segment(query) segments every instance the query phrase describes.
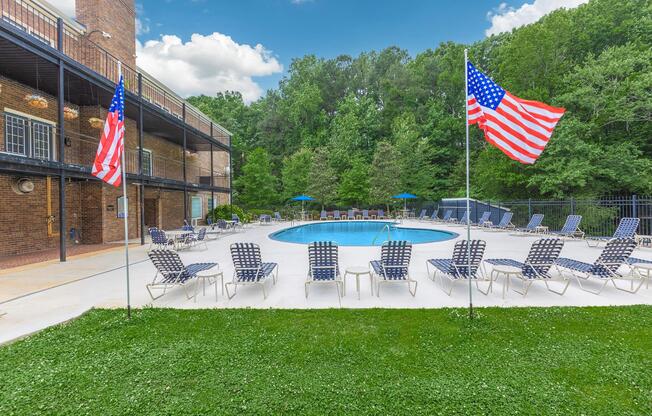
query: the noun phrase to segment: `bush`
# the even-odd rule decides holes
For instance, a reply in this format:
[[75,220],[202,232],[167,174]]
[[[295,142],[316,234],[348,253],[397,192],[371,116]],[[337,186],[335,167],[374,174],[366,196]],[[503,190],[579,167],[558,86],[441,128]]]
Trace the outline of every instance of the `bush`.
[[216,221],[219,219],[228,220],[232,220],[232,213],[237,215],[243,222],[250,222],[252,219],[252,215],[246,212],[241,208],[236,205],[220,205],[215,208],[207,217],[212,219],[212,221]]

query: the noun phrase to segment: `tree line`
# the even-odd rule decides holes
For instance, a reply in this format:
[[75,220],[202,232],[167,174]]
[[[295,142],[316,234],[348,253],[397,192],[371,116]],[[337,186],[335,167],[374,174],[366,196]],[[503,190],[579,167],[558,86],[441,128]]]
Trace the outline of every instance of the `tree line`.
[[470,61],[514,95],[568,109],[543,154],[535,165],[525,166],[513,161],[487,143],[476,126],[471,126],[471,159],[472,193],[475,198],[496,199],[590,197],[620,193],[651,193],[652,181],[652,3],[648,0],[595,0],[572,10],[560,9],[542,18],[539,22],[467,45],[448,42],[413,56],[398,47],[330,59],[310,55],[295,59],[277,89],[270,90],[257,101],[246,106],[238,92],[192,97],[190,101],[233,133],[234,200],[249,208],[266,208],[282,205],[291,197],[306,192],[326,206],[351,206],[384,205],[395,192],[411,192],[426,200],[464,195],[464,145],[465,137],[463,49],[468,47]]

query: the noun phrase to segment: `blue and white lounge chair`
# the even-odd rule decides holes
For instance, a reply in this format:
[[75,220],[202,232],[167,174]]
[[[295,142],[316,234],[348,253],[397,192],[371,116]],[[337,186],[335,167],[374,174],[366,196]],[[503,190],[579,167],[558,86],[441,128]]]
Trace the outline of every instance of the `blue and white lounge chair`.
[[422,209],[417,219],[418,221],[422,221],[426,219],[426,215],[427,211],[426,209]]
[[564,225],[560,231],[554,231],[550,233],[562,237],[566,237],[570,238],[577,237],[582,238],[585,234],[579,227],[582,219],[582,215],[569,215],[566,220]]
[[[188,300],[192,297],[188,292],[187,285],[199,272],[211,269],[217,265],[217,263],[197,263],[185,266],[176,252],[169,250],[153,250],[147,253],[149,257],[156,269],[156,273],[152,282],[145,286],[153,300],[157,299],[164,295],[169,288],[180,286],[184,287]],[[161,290],[163,291],[159,296],[154,296],[152,290]],[[217,295],[217,281],[215,281],[216,289],[216,297]]]
[[362,211],[362,219],[364,220],[368,220],[370,219],[369,214],[369,210],[365,209],[363,210]]
[[514,226],[511,222],[511,221],[513,217],[513,213],[511,212],[505,212],[503,215],[499,224],[488,227],[492,230],[498,231],[512,229],[514,228]]
[[305,296],[308,297],[309,289],[310,285],[317,283],[319,284],[326,283],[334,283],[336,287],[339,301],[341,306],[341,297],[343,293],[343,282],[340,274],[338,258],[338,247],[336,243],[328,241],[310,243],[308,247],[309,265],[308,276],[305,285]]
[[[225,286],[229,299],[234,298],[238,285],[259,285],[262,289],[265,300],[267,296],[265,286],[265,282],[271,275],[273,284],[276,284],[278,277],[278,263],[262,262],[261,257],[260,248],[257,244],[251,243],[235,243],[230,246],[231,254],[234,266],[234,272],[232,282],[227,283]],[[230,284],[234,286],[234,291],[231,295],[228,289]]]
[[481,227],[484,227],[486,222],[488,222],[490,218],[491,214],[491,212],[489,211],[485,211],[480,218],[477,223],[473,224],[473,225]]
[[261,214],[259,218],[259,223],[262,225],[270,225],[272,221],[272,217],[268,214]]
[[[482,240],[471,240],[470,249],[470,270],[469,267],[469,246],[466,239],[456,242],[451,259],[429,259],[426,263],[428,276],[436,283],[439,276],[440,287],[450,297],[455,283],[461,281],[467,281],[469,277],[475,280],[477,289],[486,295],[491,289],[493,281],[489,280],[489,285],[486,292],[481,290],[478,282],[482,276],[479,277],[478,271],[483,257],[486,246],[486,242]],[[449,280],[449,287],[447,291],[444,286],[444,279]],[[430,266],[434,267],[432,276],[430,272]]]
[[327,220],[328,218],[327,212],[324,210],[322,210],[320,214],[320,220]]
[[333,218],[336,220],[341,220],[340,211],[338,210],[334,210],[333,213]]
[[285,221],[285,219],[281,217],[281,216],[280,212],[274,212],[274,215],[273,220],[276,222],[281,222]]
[[197,234],[189,234],[186,238],[185,245],[190,248],[199,246],[203,245],[205,250],[208,249],[206,237],[207,233],[207,229],[202,227]]
[[537,231],[537,227],[541,226],[544,216],[543,214],[533,214],[525,228],[515,228],[516,234],[514,235],[520,235],[529,233],[533,233]]
[[[632,291],[618,287],[615,282],[617,280],[632,280],[632,272],[624,275],[617,270],[622,266],[626,265],[629,258],[636,246],[635,240],[630,238],[617,238],[609,241],[596,261],[592,264],[568,258],[559,258],[556,263],[560,268],[570,273],[571,277],[575,277],[581,289],[594,294],[600,294],[610,281],[616,289],[632,293]],[[597,280],[603,282],[598,291],[585,288],[582,282],[588,282],[592,277]]]
[[[559,257],[564,244],[563,240],[554,238],[536,240],[532,245],[525,261],[521,262],[512,259],[502,258],[485,260],[486,263],[496,266],[510,266],[521,270],[520,274],[516,275],[512,275],[521,280],[523,284],[523,291],[515,290],[516,292],[526,296],[533,283],[537,281],[543,281],[548,290],[559,295],[563,295],[567,289],[570,283],[570,279],[565,279],[562,275],[562,280],[565,284],[562,290],[558,291],[551,289],[549,282],[554,279],[549,273],[551,268],[555,267],[555,263]],[[509,281],[510,277],[508,276],[504,284],[506,285],[504,289],[509,289]],[[493,269],[490,275],[490,279],[494,281],[494,272]]]
[[[404,282],[408,284],[408,290],[413,297],[415,296],[417,287],[417,282],[409,277],[409,267],[411,256],[412,246],[410,242],[406,241],[389,241],[384,243],[381,248],[381,259],[371,261],[372,275],[376,285],[376,293],[379,298],[380,283]],[[414,290],[410,285],[414,283]]]
[[387,218],[385,216],[384,210],[380,209],[377,212],[377,219],[383,219]]
[[355,219],[355,215],[354,210],[350,209],[349,209],[346,216],[347,218],[347,220],[353,220]]
[[444,215],[441,220],[441,221],[445,223],[447,222],[451,222],[451,220],[453,212],[451,209],[449,209],[445,211]]
[[164,231],[159,229],[156,227],[149,228],[149,233],[151,238],[151,242],[149,247],[150,251],[153,246],[156,249],[166,249],[170,247],[174,247],[174,240],[167,237]]
[[459,220],[455,219],[451,220],[454,224],[461,225],[467,225],[467,223],[469,220],[469,215],[468,211],[465,210],[463,215]]
[[620,221],[618,226],[614,233],[611,237],[604,236],[600,237],[586,237],[587,244],[591,247],[597,247],[601,244],[605,243],[614,238],[636,238],[636,233],[639,226],[640,220],[639,218],[627,217],[623,217]]
[[435,208],[432,213],[427,219],[430,221],[437,221],[439,220],[438,216],[439,208]]

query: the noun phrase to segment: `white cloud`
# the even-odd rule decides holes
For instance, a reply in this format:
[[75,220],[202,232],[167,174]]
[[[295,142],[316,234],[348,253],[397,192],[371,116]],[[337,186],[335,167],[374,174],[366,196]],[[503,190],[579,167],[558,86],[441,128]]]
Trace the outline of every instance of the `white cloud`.
[[148,18],[141,19],[141,18],[136,17],[135,22],[135,29],[137,37],[139,35],[146,34],[150,32],[150,19]]
[[284,71],[283,67],[271,53],[260,44],[252,46],[235,42],[231,37],[216,32],[210,35],[192,34],[190,41],[184,43],[179,37],[172,35],[161,35],[161,39],[148,41],[143,44],[137,41],[137,65],[183,96],[202,94],[210,95],[228,90],[240,92],[246,102],[254,101],[262,95],[262,89],[251,77],[267,76]]
[[49,3],[55,7],[68,16],[74,18],[76,14],[75,11],[75,0],[48,0]]
[[488,36],[504,32],[508,32],[515,28],[535,22],[545,15],[559,8],[574,8],[590,0],[534,0],[534,3],[526,3],[518,8],[509,7],[506,3],[502,3],[496,10],[489,12],[487,16],[491,23],[491,27],[484,32]]

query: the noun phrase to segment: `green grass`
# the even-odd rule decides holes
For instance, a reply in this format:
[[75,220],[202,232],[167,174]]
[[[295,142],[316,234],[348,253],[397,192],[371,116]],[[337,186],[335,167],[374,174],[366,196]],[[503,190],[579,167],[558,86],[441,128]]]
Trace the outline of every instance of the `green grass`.
[[207,310],[191,311],[152,309],[137,311],[129,323],[124,318],[124,311],[94,310],[79,319],[0,348],[0,415],[33,414],[314,414],[586,414],[652,414],[652,306],[596,308],[562,308],[480,309],[478,318],[470,323],[463,310]]

